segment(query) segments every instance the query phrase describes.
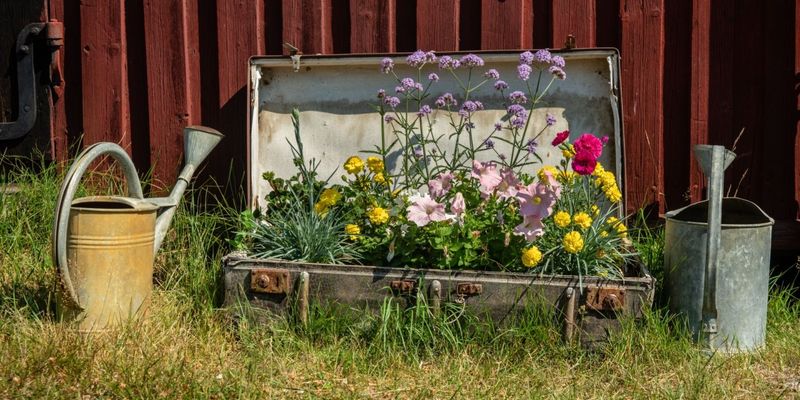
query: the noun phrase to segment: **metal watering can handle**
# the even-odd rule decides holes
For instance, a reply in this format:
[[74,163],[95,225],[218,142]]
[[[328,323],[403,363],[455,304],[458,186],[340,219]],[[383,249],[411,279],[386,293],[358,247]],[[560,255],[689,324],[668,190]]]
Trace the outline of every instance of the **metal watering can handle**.
[[78,188],[79,183],[92,161],[101,156],[108,155],[118,161],[124,173],[128,188],[128,196],[138,199],[144,199],[140,181],[133,162],[123,148],[114,143],[104,142],[91,145],[81,152],[68,171],[62,185],[57,199],[53,233],[53,258],[67,292],[76,305],[81,306],[71,279],[67,257],[67,237],[69,218],[72,202]]

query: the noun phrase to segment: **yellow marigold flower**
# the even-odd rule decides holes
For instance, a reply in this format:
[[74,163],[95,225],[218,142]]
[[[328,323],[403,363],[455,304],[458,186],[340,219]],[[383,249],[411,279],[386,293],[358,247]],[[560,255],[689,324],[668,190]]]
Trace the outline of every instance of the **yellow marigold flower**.
[[369,219],[372,223],[376,225],[380,225],[385,223],[389,220],[389,215],[386,209],[379,207],[372,207],[367,213]]
[[563,183],[566,184],[570,184],[574,182],[578,175],[573,171],[560,171],[558,175],[558,180]]
[[595,181],[596,186],[601,186],[605,190],[612,187],[617,188],[615,176],[613,173],[606,171],[603,172],[598,174],[597,173]]
[[599,235],[602,238],[604,238],[608,236],[608,232],[604,230],[605,231],[601,231]]
[[373,179],[376,183],[384,185],[388,185],[390,182],[390,180],[386,178],[384,174],[380,172],[374,175]]
[[562,149],[562,155],[567,159],[571,159],[575,154],[574,145],[570,144],[565,147],[567,148]]
[[341,194],[334,188],[328,188],[323,190],[319,198],[319,202],[325,204],[329,206],[335,205],[341,198]]
[[570,214],[564,211],[558,211],[553,217],[554,223],[559,227],[563,228],[569,225],[571,221],[571,219]]
[[361,232],[360,228],[358,225],[354,224],[346,224],[344,229],[346,234],[350,235],[350,240],[354,241],[358,239],[358,236]]
[[605,221],[607,225],[614,227],[619,221],[618,217],[610,216]]
[[623,238],[627,237],[627,227],[621,222],[617,224],[615,228],[619,236]]
[[592,205],[591,208],[592,216],[596,217],[597,216],[599,215],[599,207],[596,205]]
[[538,171],[537,175],[539,179],[542,183],[547,183],[547,184],[551,183],[548,180],[547,173],[549,172],[554,178],[558,176],[559,172],[558,169],[552,166],[544,166]]
[[320,201],[315,204],[314,209],[317,214],[322,215],[326,214],[327,213],[330,206],[330,205],[327,204]]
[[357,156],[352,156],[343,164],[344,168],[348,173],[352,174],[356,174],[362,171],[364,167],[363,161]]
[[576,231],[571,231],[565,235],[562,241],[563,246],[565,251],[575,254],[579,252],[583,249],[584,245],[583,239],[580,233]]
[[532,246],[522,252],[522,259],[523,265],[530,268],[536,266],[540,262],[542,258],[542,253],[536,246]]
[[371,172],[378,173],[383,171],[384,169],[384,164],[382,159],[378,157],[374,156],[371,156],[367,158],[367,165]]
[[572,219],[575,225],[576,225],[583,229],[587,229],[591,226],[592,222],[592,218],[588,214],[584,212],[579,212],[574,215]]
[[622,195],[619,189],[615,187],[614,187],[609,190],[604,191],[604,193],[606,197],[610,202],[615,203],[619,202],[622,198]]
[[598,162],[596,165],[595,169],[591,175],[598,176],[605,172],[605,170],[601,163]]

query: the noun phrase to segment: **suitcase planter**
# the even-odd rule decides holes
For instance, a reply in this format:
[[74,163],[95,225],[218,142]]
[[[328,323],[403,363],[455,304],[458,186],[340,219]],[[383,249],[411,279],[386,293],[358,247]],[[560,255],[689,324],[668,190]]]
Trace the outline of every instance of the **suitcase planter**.
[[[403,268],[375,266],[320,264],[250,258],[239,252],[227,255],[223,261],[226,307],[245,301],[256,307],[282,313],[297,305],[300,319],[306,318],[309,303],[337,303],[360,309],[378,310],[387,295],[406,300],[422,295],[433,310],[452,303],[503,325],[532,302],[548,304],[563,320],[564,336],[569,340],[578,334],[584,344],[603,339],[620,324],[619,317],[641,317],[644,308],[652,304],[655,281],[635,257],[627,258],[614,278],[536,273],[536,269],[514,272],[431,268],[427,265],[407,265]],[[346,182],[347,177],[335,169],[351,156],[381,141],[381,121],[374,107],[377,90],[394,84],[391,78],[379,72],[380,66],[391,65],[398,76],[408,76],[417,71],[403,57],[361,56],[294,56],[290,57],[253,57],[250,62],[250,124],[248,174],[250,203],[253,208],[263,207],[270,188],[261,173],[269,171],[284,179],[296,174],[294,158],[286,143],[295,137],[291,116],[293,108],[298,108],[305,156],[321,161],[319,176],[333,175],[332,184]],[[532,149],[544,164],[566,166],[565,157],[575,157],[575,147],[550,145],[558,131],[606,133],[608,142],[598,161],[619,182],[623,182],[621,107],[619,99],[619,57],[614,49],[567,50],[558,54],[566,60],[569,79],[558,81],[543,104],[531,110],[532,131],[541,133]],[[497,92],[491,83],[470,92],[480,107],[468,115],[476,125],[491,125],[496,121],[514,123],[506,104],[490,105]],[[492,74],[511,78],[525,71],[518,70],[520,53],[480,53],[488,68],[497,69]],[[442,72],[440,82],[444,88],[458,84]],[[431,127],[431,136],[447,137],[446,131]],[[431,89],[429,103],[446,92]],[[474,168],[490,165],[475,155]],[[393,154],[386,153],[386,171],[399,165],[388,166]],[[489,136],[478,138],[488,149]],[[548,173],[544,178],[540,170],[538,179],[555,179]],[[432,114],[442,120],[452,114]],[[535,263],[543,258],[539,252]]]

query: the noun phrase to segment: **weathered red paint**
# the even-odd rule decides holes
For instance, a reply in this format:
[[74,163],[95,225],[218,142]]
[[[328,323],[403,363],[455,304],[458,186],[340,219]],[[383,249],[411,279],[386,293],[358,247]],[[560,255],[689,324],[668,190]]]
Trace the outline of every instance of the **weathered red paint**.
[[98,0],[83,0],[80,4],[80,19],[81,33],[80,40],[82,51],[82,79],[83,99],[83,136],[85,144],[103,141],[115,142],[131,153],[130,117],[128,91],[127,47],[125,16],[125,2],[121,0],[102,1]]
[[576,40],[576,47],[596,47],[595,28],[596,11],[595,6],[595,0],[553,0],[552,9],[552,47],[557,48],[562,48],[568,35],[574,35]]
[[459,50],[460,5],[460,1],[448,0],[418,0],[416,13],[417,39],[417,48],[426,50],[445,51]]
[[396,0],[350,0],[350,19],[351,23],[350,34],[350,52],[355,53],[396,52]]
[[[709,71],[711,8],[711,0],[693,0],[692,15],[692,34],[691,57],[692,61],[691,80],[691,96],[690,101],[691,105],[690,126],[691,137],[689,147],[686,151],[691,151],[691,146],[698,144],[707,144],[709,139],[708,128],[709,102]],[[702,190],[705,185],[704,177],[694,157],[690,157],[691,168],[690,177],[690,194],[692,202],[702,199]]]
[[[62,47],[54,56],[53,62],[59,69],[61,74],[60,78],[62,83],[59,91],[53,91],[53,95],[50,100],[51,106],[51,122],[50,126],[51,148],[51,155],[52,159],[60,161],[66,161],[68,154],[67,113],[64,98],[64,48]],[[48,7],[47,19],[52,20],[63,21],[65,17],[65,13],[63,0],[54,0],[49,2]]]
[[152,172],[155,180],[169,185],[174,182],[182,155],[182,130],[186,125],[200,124],[199,82],[199,60],[197,30],[188,24],[196,20],[191,13],[193,4],[192,0],[163,1],[148,0],[144,2],[144,27],[146,48],[147,84],[147,99],[149,118],[149,150]]
[[[284,41],[289,43],[298,48],[305,54],[328,54],[333,52],[332,22],[331,17],[332,13],[331,0],[283,0],[282,4],[283,12],[283,31]],[[283,54],[289,54],[287,49]]]
[[[794,182],[795,204],[795,218],[800,219],[800,118],[796,118],[796,125],[794,135]],[[794,76],[800,76],[800,23],[795,22],[795,30],[794,34],[795,40],[795,51]],[[800,21],[800,7],[795,2],[795,21]],[[795,115],[800,114],[800,96],[797,96],[795,107]]]
[[504,49],[530,49],[533,44],[533,7],[532,0],[509,0],[505,1],[489,0],[482,0],[481,5],[481,48],[489,50]]
[[663,22],[664,0],[620,0],[621,26],[622,79],[623,113],[623,121],[625,129],[625,172],[626,202],[629,213],[645,207],[663,213],[662,195],[663,191],[663,93],[662,88],[664,57],[663,40],[664,27]]

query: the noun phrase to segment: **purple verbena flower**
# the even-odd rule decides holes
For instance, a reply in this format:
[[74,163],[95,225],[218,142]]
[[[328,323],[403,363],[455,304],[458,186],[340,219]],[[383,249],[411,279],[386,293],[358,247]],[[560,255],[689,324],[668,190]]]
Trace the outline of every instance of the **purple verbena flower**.
[[403,86],[396,86],[395,89],[395,93],[399,94],[401,93],[405,93],[406,90],[405,89]]
[[522,114],[520,113],[525,113],[525,108],[522,106],[518,104],[511,104],[507,109],[508,114],[513,115],[511,116]]
[[387,74],[392,71],[394,67],[394,63],[392,59],[390,58],[383,58],[380,64],[381,70],[383,73]]
[[519,63],[521,64],[525,64],[529,65],[533,62],[534,58],[534,54],[529,51],[524,51],[526,52],[521,53],[519,57]]
[[490,138],[488,138],[484,141],[483,145],[486,149],[490,149],[494,148],[494,141]]
[[426,63],[431,63],[436,61],[436,57],[434,52],[432,51],[425,52],[421,50],[417,50],[406,58],[407,62],[410,66],[418,68],[422,66]]
[[392,108],[394,109],[395,108],[399,105],[401,101],[398,97],[390,96],[386,96],[384,99],[384,103],[388,105]]
[[409,77],[401,79],[401,83],[404,89],[411,89],[415,88],[415,81],[411,78],[407,78]]
[[564,68],[565,66],[565,61],[563,57],[559,56],[555,55],[557,56],[552,56],[551,61],[553,65],[558,67],[560,68]]
[[384,89],[379,89],[377,93],[377,98],[380,99],[384,98],[386,93]]
[[482,103],[478,101],[474,101],[468,100],[464,102],[462,106],[462,110],[464,110],[470,113],[472,113],[478,110],[480,110],[484,108]]
[[516,129],[522,128],[524,127],[526,123],[528,118],[528,114],[526,110],[523,109],[522,111],[515,114],[511,117],[510,121],[513,128],[518,128]]
[[508,88],[508,84],[504,81],[503,80],[499,80],[495,82],[494,87],[497,90],[504,90]]
[[423,158],[424,154],[422,149],[420,145],[419,147],[418,145],[413,147],[413,154],[416,159],[420,159]]
[[417,115],[421,116],[425,116],[431,114],[432,110],[430,106],[428,105],[422,105]]
[[478,56],[474,54],[467,54],[460,59],[460,64],[470,68],[475,67],[484,66],[484,60]]
[[524,93],[521,91],[515,91],[509,94],[509,99],[512,103],[519,104],[525,104],[528,100]]
[[563,69],[559,67],[554,65],[549,68],[549,72],[556,76],[558,79],[563,80],[566,78],[566,74],[564,70]]
[[535,153],[536,149],[538,145],[536,141],[534,139],[530,139],[525,146],[528,152],[531,153]]
[[439,81],[439,76],[435,73],[430,73],[428,76],[428,78],[429,80],[434,82]]
[[391,115],[389,114],[385,114],[384,117],[384,121],[388,123],[390,123],[394,121],[396,119]]
[[528,80],[532,71],[532,69],[529,65],[525,64],[522,64],[517,67],[518,73],[519,78],[524,81]]
[[449,56],[444,56],[439,58],[439,68],[444,69],[456,69],[460,67],[461,63],[457,60],[456,60]]
[[550,126],[554,125],[557,121],[555,116],[549,113],[546,113],[546,123],[549,127]]
[[500,76],[498,71],[495,69],[490,69],[483,75],[487,78],[495,80],[498,80]]
[[446,106],[453,106],[453,107],[457,106],[457,102],[453,95],[452,94],[448,92],[449,93],[444,93],[443,95],[439,96],[435,102],[435,105],[440,108],[444,108]]
[[552,61],[552,56],[550,52],[546,49],[541,49],[536,52],[533,56],[533,62],[541,64],[550,64]]
[[498,122],[494,124],[494,127],[495,131],[499,131],[502,130],[502,124],[499,122]]

